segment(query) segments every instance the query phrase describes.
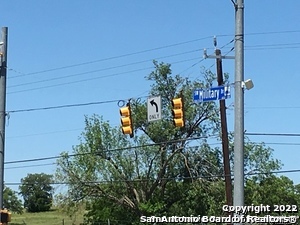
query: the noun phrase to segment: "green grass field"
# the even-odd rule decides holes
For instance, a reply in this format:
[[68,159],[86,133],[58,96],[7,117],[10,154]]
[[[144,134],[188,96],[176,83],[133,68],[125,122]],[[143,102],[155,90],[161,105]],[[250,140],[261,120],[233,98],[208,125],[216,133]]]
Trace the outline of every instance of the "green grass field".
[[9,225],[59,225],[79,225],[83,222],[83,218],[82,214],[78,215],[75,221],[71,221],[73,220],[65,214],[57,210],[53,210],[48,212],[34,213],[24,213],[21,215],[16,214],[12,214],[11,223],[10,221]]

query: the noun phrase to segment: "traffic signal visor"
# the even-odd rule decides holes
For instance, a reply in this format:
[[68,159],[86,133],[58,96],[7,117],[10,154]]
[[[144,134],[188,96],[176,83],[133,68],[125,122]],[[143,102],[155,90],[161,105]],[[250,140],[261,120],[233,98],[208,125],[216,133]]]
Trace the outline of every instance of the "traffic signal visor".
[[172,113],[174,118],[183,118],[183,113],[182,109],[173,109]]
[[128,106],[121,108],[120,111],[120,115],[123,117],[129,117],[130,115],[130,110]]
[[182,100],[181,98],[177,98],[172,100],[172,105],[174,109],[178,109],[183,107]]

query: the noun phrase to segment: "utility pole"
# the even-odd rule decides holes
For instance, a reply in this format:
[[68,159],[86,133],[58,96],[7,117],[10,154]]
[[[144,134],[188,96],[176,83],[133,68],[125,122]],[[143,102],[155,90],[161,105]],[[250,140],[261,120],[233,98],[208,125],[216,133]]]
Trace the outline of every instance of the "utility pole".
[[[221,128],[222,147],[223,155],[223,159],[225,178],[225,183],[226,201],[227,205],[231,206],[233,205],[232,194],[232,186],[231,177],[230,162],[229,151],[228,132],[227,125],[225,100],[220,100],[220,106]],[[222,58],[227,59],[234,59],[234,57],[232,56],[222,56],[221,54],[221,50],[217,48],[217,41],[215,36],[214,39],[215,52],[216,56],[207,55],[206,50],[204,50],[204,58],[216,58],[217,74],[218,87],[219,86],[224,85],[222,66]],[[232,214],[231,212],[230,215]]]
[[1,44],[0,49],[1,58],[0,85],[0,142],[0,194],[0,209],[4,208],[3,207],[3,202],[4,180],[4,158],[5,136],[5,130],[6,108],[6,85],[7,63],[7,44],[8,28],[6,27],[2,27],[2,40],[0,43]]
[[[231,178],[230,161],[229,152],[228,133],[227,124],[226,113],[226,109],[225,100],[220,100],[220,107],[221,127],[222,146],[223,154],[223,160],[225,177],[225,181],[226,199],[227,205],[231,206],[233,205],[232,198],[232,185]],[[221,52],[220,48],[215,50],[216,55],[217,75],[218,86],[224,85],[223,77],[222,64],[222,59]]]
[[244,0],[236,0],[235,5],[236,14],[235,17],[235,90],[234,113],[234,176],[234,206],[244,206],[244,92],[242,84],[244,80]]

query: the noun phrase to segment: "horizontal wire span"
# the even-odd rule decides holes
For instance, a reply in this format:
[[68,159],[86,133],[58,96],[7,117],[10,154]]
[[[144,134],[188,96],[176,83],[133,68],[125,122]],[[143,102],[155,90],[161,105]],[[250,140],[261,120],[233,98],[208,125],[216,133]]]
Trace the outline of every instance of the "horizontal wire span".
[[[224,178],[228,176],[234,178],[234,175],[224,175],[219,174],[221,175],[198,176],[194,177],[175,177],[165,178],[161,178],[158,180],[178,180],[193,180],[197,179],[199,180],[203,179],[218,178]],[[137,179],[131,180],[127,179],[121,180],[99,181],[93,181],[81,182],[79,183],[86,184],[92,184],[111,183],[131,182],[156,181],[157,179],[154,178],[150,178],[152,179]],[[300,172],[300,169],[296,169],[292,170],[285,170],[277,171],[263,172],[259,172],[251,173],[244,176],[264,175],[273,174],[292,173],[296,173]],[[73,183],[67,182],[51,182],[50,185],[68,185]],[[10,186],[23,184],[24,183],[18,182],[8,182],[4,185]],[[32,183],[26,183],[25,184],[29,185]],[[31,184],[34,185],[34,183]]]

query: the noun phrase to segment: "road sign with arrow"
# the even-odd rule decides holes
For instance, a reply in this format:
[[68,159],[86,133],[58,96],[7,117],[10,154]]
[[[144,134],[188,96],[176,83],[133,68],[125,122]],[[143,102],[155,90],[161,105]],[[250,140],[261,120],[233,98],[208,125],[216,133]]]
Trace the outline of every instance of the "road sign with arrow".
[[148,98],[147,105],[147,114],[148,122],[156,121],[161,119],[161,96],[155,96],[157,97],[152,97]]

